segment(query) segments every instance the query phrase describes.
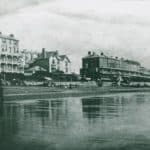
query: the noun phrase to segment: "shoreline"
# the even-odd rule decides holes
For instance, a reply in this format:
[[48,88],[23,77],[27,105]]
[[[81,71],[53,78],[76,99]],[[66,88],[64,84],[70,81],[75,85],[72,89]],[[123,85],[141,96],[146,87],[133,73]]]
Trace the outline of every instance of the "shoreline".
[[102,94],[122,93],[127,92],[150,92],[150,88],[144,87],[135,88],[131,87],[93,87],[82,88],[66,89],[57,88],[43,87],[21,87],[18,86],[14,87],[4,87],[4,100],[8,101],[11,100],[17,100],[40,99],[47,99],[58,98],[73,97],[92,96],[94,96]]

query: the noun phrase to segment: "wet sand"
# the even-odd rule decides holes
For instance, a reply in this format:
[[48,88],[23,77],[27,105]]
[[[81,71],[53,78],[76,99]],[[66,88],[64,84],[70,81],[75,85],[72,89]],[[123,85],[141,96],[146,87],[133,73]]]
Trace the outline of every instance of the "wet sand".
[[4,87],[4,100],[23,100],[38,99],[55,98],[72,97],[78,97],[92,95],[98,95],[111,93],[128,92],[150,92],[150,88],[146,88],[142,87],[138,88],[124,87],[94,87],[80,88],[82,87],[72,89],[58,88],[45,87],[41,87],[29,86],[30,87],[24,86],[16,86],[12,87]]

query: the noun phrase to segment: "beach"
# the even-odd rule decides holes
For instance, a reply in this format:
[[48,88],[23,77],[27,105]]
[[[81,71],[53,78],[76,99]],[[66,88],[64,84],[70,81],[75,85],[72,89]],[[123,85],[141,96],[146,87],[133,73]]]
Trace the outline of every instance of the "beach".
[[73,97],[77,97],[93,95],[94,96],[104,94],[114,93],[127,92],[150,92],[150,88],[148,87],[141,87],[137,88],[133,87],[83,87],[73,88],[71,89],[51,87],[33,86],[5,86],[3,92],[4,90],[4,100],[28,100],[32,99],[37,100],[50,98],[54,98]]

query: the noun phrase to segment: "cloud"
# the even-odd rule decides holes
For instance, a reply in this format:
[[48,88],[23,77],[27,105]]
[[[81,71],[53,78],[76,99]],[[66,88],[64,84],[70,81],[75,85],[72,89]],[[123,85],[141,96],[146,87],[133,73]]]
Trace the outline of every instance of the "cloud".
[[8,13],[11,13],[20,9],[31,6],[38,5],[45,2],[51,2],[56,0],[10,0],[12,1],[8,0],[1,0],[0,3],[0,15],[4,15]]
[[150,1],[140,1],[110,0],[85,0],[75,0],[77,1],[71,0],[55,0],[53,1],[45,0],[46,3],[37,0],[31,1],[28,0],[19,2],[21,0],[16,0],[16,2],[12,4],[12,8],[7,10],[13,10],[14,13],[7,13],[7,11],[3,11],[7,14],[1,16],[0,28],[5,34],[14,33],[19,40],[20,38],[20,48],[23,49],[23,48],[32,49],[37,51],[41,51],[42,47],[44,47],[49,50],[58,50],[62,53],[68,54],[71,58],[74,70],[78,71],[81,66],[81,60],[82,56],[86,55],[88,50],[93,50],[99,53],[102,51],[107,54],[114,56],[124,57],[140,61],[146,66],[150,66],[150,61],[147,59],[150,55],[149,48],[150,50],[149,38],[150,40],[150,22],[149,15],[150,11],[149,9],[150,5]]
[[150,20],[146,19],[144,20],[143,18],[131,15],[122,15],[118,16],[114,15],[105,15],[105,17],[100,15],[100,16],[95,14],[81,13],[74,13],[64,12],[60,12],[56,11],[58,12],[54,12],[55,14],[66,17],[72,19],[84,21],[94,21],[100,23],[114,24],[127,25],[133,25],[146,26],[150,26]]

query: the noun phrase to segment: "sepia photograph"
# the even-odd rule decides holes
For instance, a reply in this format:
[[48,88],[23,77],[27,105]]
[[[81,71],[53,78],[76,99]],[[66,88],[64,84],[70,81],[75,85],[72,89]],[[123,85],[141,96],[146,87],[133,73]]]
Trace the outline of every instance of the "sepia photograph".
[[0,150],[150,150],[150,0],[0,0]]

